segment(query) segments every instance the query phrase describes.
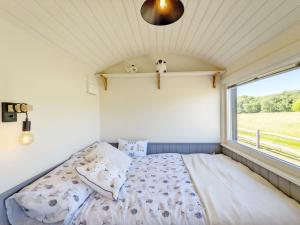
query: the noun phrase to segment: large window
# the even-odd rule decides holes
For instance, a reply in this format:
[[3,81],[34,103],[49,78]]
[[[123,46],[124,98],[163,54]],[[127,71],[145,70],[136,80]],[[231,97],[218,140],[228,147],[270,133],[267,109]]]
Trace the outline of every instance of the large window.
[[274,75],[252,80],[246,83],[236,85],[228,89],[228,110],[229,118],[228,138],[242,145],[244,145],[265,153],[298,166],[300,166],[300,68],[290,70]]

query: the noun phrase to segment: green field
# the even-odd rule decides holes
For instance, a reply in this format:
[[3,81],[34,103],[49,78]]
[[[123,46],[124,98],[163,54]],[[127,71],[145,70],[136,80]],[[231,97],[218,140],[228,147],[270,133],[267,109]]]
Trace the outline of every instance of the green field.
[[254,130],[259,129],[262,131],[266,131],[281,134],[292,136],[300,138],[300,112],[283,112],[281,113],[254,113],[242,114],[238,114],[238,127]]
[[[300,112],[282,112],[280,113],[254,113],[238,114],[238,128],[248,129],[254,131],[258,129],[262,132],[270,132],[282,135],[287,135],[293,137],[300,138]],[[298,141],[288,139],[266,134],[261,134],[261,142],[268,143],[277,147],[272,148],[267,146],[263,146],[264,149],[274,150],[282,153],[286,156],[299,160],[300,152],[300,142]],[[255,140],[256,134],[251,132],[244,131],[238,130],[238,136],[247,137],[247,138]],[[239,141],[244,142],[246,141],[242,138],[239,138]],[[247,142],[254,145],[254,143]]]

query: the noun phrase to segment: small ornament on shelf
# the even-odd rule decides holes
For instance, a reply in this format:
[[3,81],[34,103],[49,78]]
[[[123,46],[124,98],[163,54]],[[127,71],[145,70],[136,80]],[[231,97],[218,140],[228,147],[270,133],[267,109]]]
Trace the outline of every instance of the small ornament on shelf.
[[125,71],[128,73],[137,73],[138,72],[138,68],[133,64],[129,65],[128,64],[125,68]]
[[167,73],[166,61],[161,59],[159,59],[156,63],[156,73],[159,73],[160,75],[166,73]]

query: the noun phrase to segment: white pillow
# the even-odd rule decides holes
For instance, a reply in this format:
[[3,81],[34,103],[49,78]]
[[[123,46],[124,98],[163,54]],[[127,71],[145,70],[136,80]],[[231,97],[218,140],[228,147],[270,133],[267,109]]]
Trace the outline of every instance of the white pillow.
[[57,168],[20,191],[12,196],[23,209],[26,215],[43,223],[54,223],[62,221],[68,221],[72,216],[72,215],[88,197],[93,191],[90,187],[81,181],[74,169],[75,166],[84,165],[84,160],[77,160],[76,158],[72,158]]
[[86,161],[91,162],[96,159],[105,160],[114,163],[119,167],[121,171],[128,171],[129,167],[131,163],[132,159],[129,157],[123,152],[119,150],[111,145],[107,143],[103,142],[98,145],[98,147],[84,157]]
[[75,168],[81,180],[92,188],[99,193],[104,196],[113,200],[118,200],[119,192],[124,183],[126,179],[126,171],[120,169],[116,164],[111,162],[106,159],[97,159],[85,165]]
[[118,140],[119,144],[118,147],[120,151],[124,151],[125,153],[131,157],[137,157],[146,156],[147,152],[147,147],[148,141],[146,140],[132,140],[120,139]]

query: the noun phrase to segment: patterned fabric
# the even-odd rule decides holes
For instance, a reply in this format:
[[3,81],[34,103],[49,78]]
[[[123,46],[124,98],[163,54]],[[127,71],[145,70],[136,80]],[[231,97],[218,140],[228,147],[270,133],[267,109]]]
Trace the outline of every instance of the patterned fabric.
[[79,167],[75,169],[79,176],[82,181],[88,185],[93,189],[103,196],[104,196],[112,200],[117,200],[118,198],[120,189],[123,185],[126,179],[127,170],[122,170],[115,164],[107,159],[98,158],[91,162],[86,165]]
[[119,139],[118,142],[118,146],[119,150],[123,151],[128,155],[131,157],[139,157],[146,156],[147,152],[147,147],[148,141],[146,140],[131,140]]
[[204,211],[199,198],[195,191],[187,170],[182,160],[181,155],[168,153],[166,154],[149,155],[145,157],[137,157],[133,159],[132,165],[128,173],[128,178],[121,190],[118,201],[112,201],[103,197],[97,193],[92,194],[82,207],[76,214],[73,220],[70,224],[75,225],[100,225],[104,224],[111,225],[152,225],[156,224],[183,225],[205,225],[205,220]]
[[100,143],[96,142],[95,143],[81,150],[76,152],[73,154],[72,154],[70,158],[83,157],[84,157],[91,152],[100,145],[98,144]]
[[86,161],[91,162],[96,159],[105,160],[107,160],[113,163],[117,166],[123,171],[127,171],[132,161],[132,159],[125,153],[116,148],[109,144],[104,142],[102,142],[93,150],[88,154],[87,153],[84,157]]
[[23,189],[12,197],[23,209],[26,215],[41,222],[48,223],[55,223],[61,221],[67,221],[93,191],[93,190],[81,181],[73,168],[80,165],[85,165],[84,155],[91,151],[95,147],[92,146],[72,155],[71,158],[48,174]]

